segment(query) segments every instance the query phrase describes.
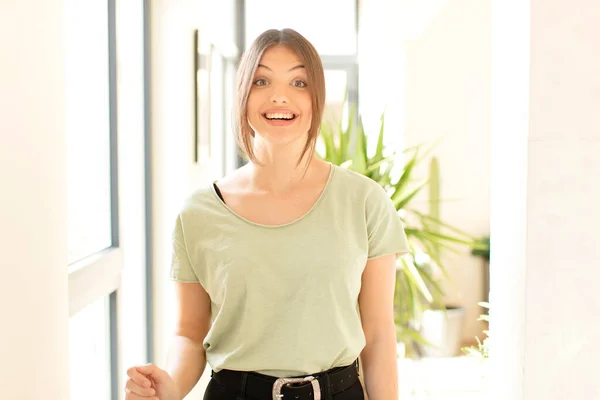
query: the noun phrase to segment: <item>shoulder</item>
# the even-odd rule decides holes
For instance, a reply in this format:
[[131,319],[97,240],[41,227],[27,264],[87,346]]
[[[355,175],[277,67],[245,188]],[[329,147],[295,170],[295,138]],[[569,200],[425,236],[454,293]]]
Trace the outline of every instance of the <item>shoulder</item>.
[[200,217],[207,218],[217,210],[216,194],[212,188],[212,183],[203,187],[195,190],[186,197],[179,209],[178,216],[183,221],[191,219],[196,220]]
[[243,166],[235,170],[220,178],[216,181],[208,183],[190,193],[183,203],[182,212],[191,212],[199,210],[214,209],[214,207],[221,208],[221,201],[218,196],[214,187],[216,183],[220,192],[224,193],[225,192],[234,191],[242,185],[246,183],[247,178],[245,172],[248,166]]
[[357,196],[367,199],[373,197],[387,197],[384,189],[379,183],[368,177],[346,168],[342,167],[336,166],[336,179],[338,183],[337,187],[342,190],[348,193],[352,193]]
[[343,203],[351,204],[355,208],[362,209],[367,217],[376,215],[381,213],[386,214],[396,210],[392,200],[382,185],[369,177],[343,167],[336,167],[336,185],[334,185],[336,194],[335,197],[340,204]]
[[211,190],[210,184],[206,186],[195,190],[186,197],[183,203],[182,207],[182,211],[190,210],[194,208],[211,202],[213,198],[213,190]]

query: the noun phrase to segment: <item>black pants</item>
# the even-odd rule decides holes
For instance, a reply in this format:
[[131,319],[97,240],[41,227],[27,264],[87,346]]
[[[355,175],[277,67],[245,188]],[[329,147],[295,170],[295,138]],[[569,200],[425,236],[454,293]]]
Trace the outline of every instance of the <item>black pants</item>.
[[[250,372],[245,374],[240,372],[232,371],[228,371],[226,379],[218,374],[212,377],[204,394],[204,400],[272,400],[271,394],[264,391],[262,396],[258,397],[254,394],[257,393],[257,376],[265,377],[266,376]],[[357,374],[353,373],[351,380],[344,385],[344,390],[338,391],[335,390],[330,393],[332,400],[364,400],[364,392],[360,381]],[[324,381],[323,376],[331,372],[333,373],[342,370],[343,366],[320,374],[319,381]],[[284,395],[283,400],[294,400],[294,396],[290,397]],[[327,393],[322,393],[322,400],[327,400]],[[313,397],[312,395],[300,400],[307,400]],[[266,384],[263,379],[260,384]],[[310,386],[310,383],[304,385]]]

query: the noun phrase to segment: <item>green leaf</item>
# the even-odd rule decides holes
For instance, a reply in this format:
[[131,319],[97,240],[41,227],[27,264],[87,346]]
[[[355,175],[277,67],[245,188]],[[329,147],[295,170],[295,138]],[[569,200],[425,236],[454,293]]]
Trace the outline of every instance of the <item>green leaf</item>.
[[446,247],[443,242],[435,241],[434,242],[426,240],[423,240],[422,243],[426,249],[431,258],[437,266],[442,273],[445,278],[449,281],[452,279],[448,271],[445,267],[442,261],[440,256],[440,252],[433,250],[434,246],[438,246],[435,248],[438,249]]
[[419,291],[425,298],[429,302],[433,302],[434,300],[433,296],[425,283],[422,278],[414,264],[411,262],[406,262],[407,272],[407,277],[415,284]]
[[417,164],[417,156],[416,158],[417,152],[406,164],[403,171],[401,176],[398,181],[394,186],[394,192],[391,198],[395,201],[404,194],[404,191],[408,184],[411,180],[411,175],[413,170]]
[[434,302],[441,300],[440,299],[444,294],[444,292],[438,282],[436,282],[430,274],[424,273],[420,275],[424,281],[434,289],[434,291],[432,291],[432,296],[434,299],[433,303]]
[[366,140],[362,123],[359,122],[355,127],[354,132],[355,139],[355,143],[353,161],[351,169],[363,175],[367,175],[367,163],[366,144]]
[[352,160],[347,160],[342,163],[341,164],[340,166],[344,168],[350,169],[352,164]]
[[472,347],[463,347],[462,349],[463,351],[467,356],[481,358],[482,356],[482,354],[480,350],[476,348]]
[[347,125],[346,129],[344,130],[342,125],[342,121],[340,120],[339,130],[340,134],[339,157],[342,162],[352,158],[349,155],[349,150],[352,132],[354,128],[355,124],[356,112],[354,105],[350,105],[349,109]]
[[378,182],[381,186],[385,188],[389,185],[391,184],[391,175],[390,175],[393,168],[393,163],[390,162],[385,168],[385,169],[378,180]]
[[385,122],[385,113],[382,113],[381,117],[380,118],[380,126],[379,133],[376,150],[374,158],[375,162],[383,159],[384,132]]
[[427,183],[428,182],[423,182],[410,192],[404,197],[403,198],[399,197],[396,197],[393,201],[394,204],[397,210],[400,210],[404,208],[421,190]]
[[[458,244],[470,246],[474,243],[471,241],[462,239],[447,235],[432,232],[424,231],[417,231],[413,229],[411,233],[415,234],[420,234],[424,238],[430,240],[439,239],[443,240],[447,242]],[[408,227],[405,231],[409,230]]]
[[393,164],[392,162],[395,156],[396,155],[392,155],[385,158],[383,158],[370,164],[367,169],[367,172],[371,172],[380,169],[382,165],[387,164],[388,164],[387,167],[391,169],[392,167],[393,169]]
[[426,221],[431,222],[439,226],[449,229],[458,234],[470,239],[475,242],[479,239],[475,236],[470,234],[465,231],[459,229],[454,226],[444,222],[429,215],[426,215],[414,209],[410,209],[410,212],[413,213],[421,218]]
[[325,159],[335,165],[339,165],[340,163],[337,152],[335,146],[332,129],[331,125],[328,123],[324,123],[321,127],[320,133],[320,137],[321,137],[325,146]]

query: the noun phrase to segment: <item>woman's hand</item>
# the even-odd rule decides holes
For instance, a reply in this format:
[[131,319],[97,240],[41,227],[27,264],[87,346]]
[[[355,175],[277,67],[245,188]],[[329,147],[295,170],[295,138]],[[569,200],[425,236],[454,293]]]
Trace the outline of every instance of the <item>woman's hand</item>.
[[159,368],[153,364],[132,367],[128,369],[127,374],[129,378],[126,383],[125,389],[126,393],[126,400],[182,400],[179,393],[177,386],[173,380],[167,372]]

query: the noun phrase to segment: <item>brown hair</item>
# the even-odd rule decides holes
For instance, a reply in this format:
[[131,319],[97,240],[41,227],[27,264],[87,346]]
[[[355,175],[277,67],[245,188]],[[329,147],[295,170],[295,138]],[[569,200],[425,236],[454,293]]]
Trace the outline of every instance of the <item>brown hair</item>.
[[254,133],[248,122],[247,103],[255,72],[263,53],[273,45],[282,45],[295,52],[302,61],[307,73],[308,85],[312,100],[312,119],[306,144],[298,162],[299,163],[310,150],[310,158],[315,151],[316,141],[319,133],[325,102],[325,82],[323,66],[317,51],[311,43],[299,33],[291,29],[284,29],[280,30],[272,29],[266,31],[259,35],[248,49],[244,53],[241,58],[236,77],[237,97],[234,111],[238,145],[245,155],[254,163],[259,163],[254,153],[252,144]]

